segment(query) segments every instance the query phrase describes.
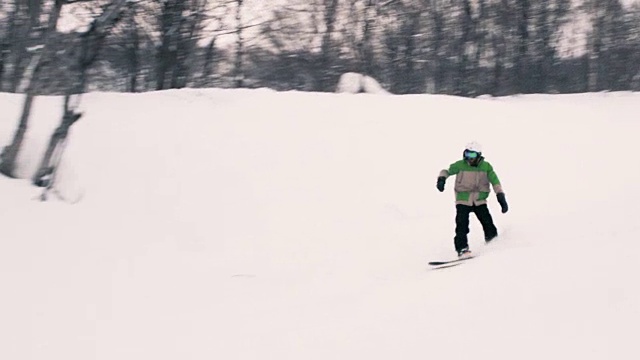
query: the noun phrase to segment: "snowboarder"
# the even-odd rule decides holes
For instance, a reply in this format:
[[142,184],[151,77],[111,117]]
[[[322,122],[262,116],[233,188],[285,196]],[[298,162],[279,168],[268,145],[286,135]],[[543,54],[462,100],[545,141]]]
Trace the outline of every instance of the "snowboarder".
[[446,179],[452,175],[456,175],[454,190],[456,202],[456,223],[454,243],[459,258],[470,257],[471,253],[469,249],[467,235],[469,231],[469,213],[474,212],[481,224],[484,232],[485,243],[488,243],[499,235],[487,205],[487,199],[490,193],[490,184],[492,185],[503,213],[508,212],[508,205],[499,179],[491,164],[483,159],[481,145],[476,142],[468,143],[463,152],[463,159],[451,164],[448,168],[441,171],[437,180],[437,188],[440,192],[444,192]]

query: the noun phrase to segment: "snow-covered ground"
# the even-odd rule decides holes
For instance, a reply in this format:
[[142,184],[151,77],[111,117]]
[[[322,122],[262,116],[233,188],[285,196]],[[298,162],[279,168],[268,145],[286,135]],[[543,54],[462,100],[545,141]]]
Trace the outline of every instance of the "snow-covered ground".
[[[330,359],[639,359],[640,353],[635,343],[640,322],[639,249],[640,168],[637,164],[640,94],[622,93],[467,99],[443,96],[410,96],[326,94],[256,90],[183,90],[143,94],[89,94],[84,100],[85,116],[74,126],[59,176],[58,191],[67,199],[81,200],[76,204],[36,201],[39,191],[26,180],[0,179],[0,360],[41,360]],[[470,245],[481,256],[455,268],[432,271],[427,261],[453,257],[454,206],[451,180],[444,194],[434,188],[438,172],[460,157],[465,143],[477,139],[502,180],[510,206],[509,213],[501,215],[493,194],[489,205],[502,237],[485,247],[478,221],[472,217]],[[19,167],[20,177],[30,176],[61,113],[61,98],[38,98]],[[12,137],[23,98],[0,93],[0,145],[6,145]]]

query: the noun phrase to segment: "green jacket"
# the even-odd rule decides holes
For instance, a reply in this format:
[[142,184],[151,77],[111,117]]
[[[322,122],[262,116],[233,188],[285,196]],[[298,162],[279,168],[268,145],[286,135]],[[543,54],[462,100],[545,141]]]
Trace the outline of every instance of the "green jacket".
[[490,184],[496,193],[502,193],[503,190],[498,177],[491,164],[482,157],[477,166],[470,165],[464,160],[460,160],[450,165],[448,169],[442,170],[439,175],[448,178],[449,176],[456,175],[454,190],[455,192],[456,204],[470,205],[481,205],[487,203],[487,199],[491,191]]

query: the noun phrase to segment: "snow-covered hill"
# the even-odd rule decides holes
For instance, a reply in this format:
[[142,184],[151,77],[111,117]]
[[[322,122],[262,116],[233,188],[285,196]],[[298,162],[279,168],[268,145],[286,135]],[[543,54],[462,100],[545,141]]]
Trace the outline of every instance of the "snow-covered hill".
[[[323,359],[639,359],[634,342],[640,317],[638,214],[640,171],[634,159],[638,146],[640,95],[628,93],[512,97],[495,99],[466,99],[443,96],[401,96],[326,94],[253,90],[185,90],[143,94],[89,94],[84,101],[86,116],[74,126],[57,185],[63,197],[82,200],[76,204],[34,201],[40,191],[24,180],[0,179],[0,359],[22,360]],[[465,143],[477,139],[502,180],[510,206],[509,213],[501,215],[493,194],[489,205],[502,236],[495,244],[484,246],[480,226],[473,217],[469,244],[481,256],[455,268],[430,272],[426,261],[453,256],[454,207],[451,181],[443,194],[434,189],[438,172],[460,157]],[[20,163],[20,176],[27,177],[35,170],[48,137],[61,115],[61,98],[39,98]],[[22,100],[18,95],[0,94],[0,146],[11,140]]]

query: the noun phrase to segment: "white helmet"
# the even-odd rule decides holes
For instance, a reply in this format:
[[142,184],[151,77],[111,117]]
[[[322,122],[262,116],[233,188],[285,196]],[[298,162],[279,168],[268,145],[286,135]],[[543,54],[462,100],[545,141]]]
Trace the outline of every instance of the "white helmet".
[[474,141],[467,144],[463,153],[463,159],[467,161],[471,166],[477,166],[482,160],[482,148],[479,143]]
[[482,145],[475,141],[472,141],[466,145],[465,150],[467,150],[474,151],[478,153],[482,153]]

